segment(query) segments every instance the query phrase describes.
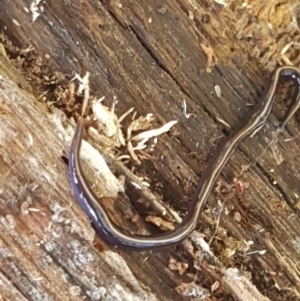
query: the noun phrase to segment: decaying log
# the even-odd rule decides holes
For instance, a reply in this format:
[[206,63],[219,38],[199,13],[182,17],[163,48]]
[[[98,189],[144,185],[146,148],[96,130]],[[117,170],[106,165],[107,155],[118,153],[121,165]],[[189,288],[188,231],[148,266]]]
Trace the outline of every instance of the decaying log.
[[[63,96],[72,77],[90,72],[90,92],[97,98],[105,97],[105,104],[111,107],[114,97],[118,100],[114,110],[119,117],[133,106],[139,115],[154,114],[157,127],[171,120],[179,121],[170,132],[162,136],[150,157],[134,168],[134,174],[148,178],[150,185],[143,196],[129,186],[113,206],[116,221],[133,232],[157,234],[157,229],[148,226],[142,217],[132,226],[132,219],[138,214],[129,201],[143,197],[145,203],[135,202],[142,213],[149,214],[163,202],[183,215],[198,178],[221,142],[244,120],[261,93],[264,79],[260,71],[264,69],[268,73],[277,63],[298,62],[297,50],[290,41],[299,41],[299,31],[290,25],[294,15],[289,14],[292,3],[281,1],[280,11],[275,0],[264,6],[255,1],[248,8],[237,2],[226,7],[222,1],[201,1],[195,4],[185,0],[157,2],[141,1],[51,1],[29,4],[22,1],[0,0],[1,51],[0,62],[0,112],[1,124],[0,147],[0,296],[4,300],[200,300],[298,300],[300,293],[300,273],[298,263],[300,250],[299,207],[300,188],[299,127],[296,115],[276,141],[273,137],[275,126],[286,110],[282,102],[277,103],[266,127],[253,137],[242,142],[223,172],[203,211],[197,229],[190,238],[180,245],[166,250],[140,253],[124,251],[106,245],[95,235],[88,219],[76,201],[70,186],[66,159],[75,125],[73,118],[82,106],[78,101],[70,107]],[[89,134],[85,136],[88,142],[104,156],[113,173],[127,177],[124,166],[105,153]],[[101,194],[101,178],[94,178],[93,162],[85,160],[85,170],[92,185]],[[130,122],[128,118],[123,124],[125,130]],[[245,187],[240,194],[239,186]]]

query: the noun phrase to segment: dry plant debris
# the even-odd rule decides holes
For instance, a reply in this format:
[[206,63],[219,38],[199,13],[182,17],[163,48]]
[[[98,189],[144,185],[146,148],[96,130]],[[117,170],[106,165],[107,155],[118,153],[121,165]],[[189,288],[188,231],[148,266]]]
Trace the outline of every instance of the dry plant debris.
[[[138,152],[147,148],[152,152],[157,142],[157,137],[169,131],[178,122],[175,120],[171,121],[156,129],[150,129],[153,127],[152,123],[154,120],[153,114],[148,114],[145,116],[141,116],[135,119],[136,114],[133,110],[133,108],[130,109],[119,118],[116,115],[114,111],[115,103],[111,109],[101,104],[105,97],[103,97],[97,101],[93,101],[92,107],[95,118],[97,122],[98,129],[107,137],[111,138],[114,143],[111,146],[115,148],[119,148],[122,146],[126,146],[129,155],[120,154],[119,159],[123,160],[123,159],[127,160],[131,158],[136,164],[141,164],[141,160],[146,157]],[[125,131],[127,133],[126,138],[122,131],[121,121],[133,111],[133,117],[129,125]],[[149,147],[146,143],[153,138],[153,142]],[[137,133],[136,135],[132,136],[132,133]]]
[[[140,159],[145,158],[145,151],[140,158],[139,151],[147,147],[146,142],[153,137],[155,143],[149,146],[152,151],[157,141],[157,136],[166,132],[178,121],[172,121],[167,123],[161,127],[156,129],[151,129],[154,119],[151,113],[144,117],[135,118],[136,114],[132,107],[119,118],[115,114],[116,99],[115,98],[111,109],[101,103],[105,99],[103,97],[96,101],[93,97],[90,97],[89,86],[89,74],[87,73],[84,77],[80,77],[77,73],[73,79],[77,81],[76,85],[73,81],[70,85],[70,91],[69,96],[74,98],[69,101],[75,104],[75,96],[82,97],[82,112],[81,116],[85,115],[88,107],[88,103],[92,100],[92,107],[93,115],[90,114],[89,119],[94,127],[90,126],[89,132],[95,141],[100,141],[102,146],[102,152],[116,159],[116,148],[119,153],[124,151],[124,145],[130,155],[120,155],[117,159],[125,159],[129,162],[131,157],[134,163],[141,163]],[[116,183],[116,179],[110,171],[103,157],[97,152],[100,155],[99,162],[92,163],[92,166],[101,164],[101,168],[97,171],[98,178],[101,174],[101,182],[104,182],[106,189],[110,196],[117,195],[118,191],[124,191],[124,189],[120,189],[121,182]],[[141,194],[151,203],[151,207],[158,209],[158,202],[151,193],[144,191],[151,185],[145,181],[137,181],[136,177],[128,170],[125,172],[123,166],[124,175],[129,182],[138,190],[142,190]],[[173,230],[174,226],[173,222],[166,221],[161,218],[156,216],[148,215],[146,220],[154,224],[164,230]],[[133,117],[126,131],[127,135],[123,134],[121,122],[133,112]],[[91,155],[93,151],[92,146],[87,148],[84,141],[81,155],[85,154],[85,148]],[[164,218],[168,215],[172,217],[171,211],[164,206],[163,211],[166,213],[162,214]],[[89,156],[86,154],[84,159],[91,162],[90,157],[95,158],[96,154]],[[130,137],[133,132],[137,132],[136,136]],[[112,192],[108,187],[114,188]],[[160,213],[162,210],[158,210]]]
[[169,260],[168,266],[170,270],[177,271],[178,271],[179,274],[182,275],[185,273],[188,267],[188,264],[184,262],[180,262],[174,258],[172,256]]
[[207,70],[206,68],[207,73],[211,73],[212,72],[211,68],[216,64],[217,64],[218,60],[214,51],[212,47],[205,44],[206,43],[201,43],[200,46],[202,50],[206,56],[208,61]]
[[[41,4],[39,7],[39,5],[41,1],[42,0],[36,0],[32,1],[32,2],[30,6],[30,9],[29,9],[32,15],[32,22],[36,22],[34,21],[40,16],[40,12],[41,14],[44,10],[44,8]],[[28,11],[27,7],[26,9],[25,7],[26,11]]]

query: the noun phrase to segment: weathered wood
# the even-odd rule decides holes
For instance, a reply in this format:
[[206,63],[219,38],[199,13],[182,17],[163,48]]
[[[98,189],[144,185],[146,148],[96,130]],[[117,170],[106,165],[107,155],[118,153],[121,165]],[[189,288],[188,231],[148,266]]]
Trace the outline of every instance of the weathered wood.
[[[86,217],[73,197],[68,180],[67,168],[61,157],[67,154],[70,136],[60,124],[62,119],[57,112],[52,113],[32,96],[30,89],[38,96],[47,89],[25,74],[25,81],[3,54],[1,60],[1,149],[0,234],[1,290],[4,300],[80,300],[87,298],[94,300],[142,300],[183,300],[183,296],[173,289],[182,282],[190,283],[197,277],[197,285],[209,289],[217,279],[222,284],[212,295],[211,300],[243,299],[228,280],[225,268],[234,267],[252,276],[251,281],[265,297],[274,300],[297,300],[300,294],[298,261],[299,255],[299,180],[300,160],[297,154],[299,139],[299,127],[294,119],[277,142],[269,147],[276,118],[272,115],[267,127],[252,138],[243,142],[224,170],[200,220],[198,230],[205,233],[208,242],[216,226],[217,199],[225,205],[217,235],[210,248],[219,262],[217,273],[206,261],[197,261],[197,251],[189,249],[188,243],[165,251],[139,253],[118,251],[102,245],[98,238],[93,246],[93,232]],[[198,176],[223,138],[246,116],[250,109],[247,104],[256,102],[256,90],[261,88],[257,64],[260,58],[266,69],[273,69],[269,54],[258,56],[263,51],[240,38],[248,37],[247,17],[239,15],[237,6],[225,10],[210,1],[192,5],[187,1],[140,1],[136,2],[126,1],[80,2],[46,1],[43,12],[34,23],[24,9],[28,5],[22,1],[0,0],[0,26],[14,44],[23,49],[32,45],[43,59],[44,64],[37,74],[42,75],[45,67],[71,78],[76,73],[90,72],[91,92],[98,97],[105,96],[108,105],[115,95],[119,101],[116,108],[118,117],[133,105],[140,114],[153,113],[159,123],[177,119],[176,131],[164,136],[156,147],[155,159],[143,164],[143,168],[152,180],[151,189],[158,183],[163,182],[161,193],[165,201],[178,210],[187,207],[187,195],[191,195]],[[167,268],[171,256],[190,264],[189,272],[181,276]],[[212,73],[207,73],[207,59],[199,45],[204,42],[212,48],[219,62],[215,67],[211,66]],[[234,188],[234,178],[250,184],[240,196]],[[186,101],[188,113],[193,113],[196,117],[187,119],[182,112],[182,100]],[[215,85],[220,85],[222,96],[218,98],[214,90]],[[275,105],[276,116],[282,116],[282,106]],[[274,155],[275,150],[277,156],[282,155],[283,162],[277,165]],[[245,254],[256,250],[267,250],[266,254]],[[263,39],[268,33],[266,24],[261,33]],[[202,270],[197,275],[192,262]],[[269,47],[276,58],[274,43]],[[141,231],[150,231],[140,222]],[[278,37],[278,46],[283,44],[282,38]],[[251,165],[246,171],[242,172],[245,165]],[[221,119],[232,128],[223,126]],[[290,41],[286,33],[284,43]],[[256,58],[249,61],[249,54]],[[292,136],[294,140],[283,142]],[[250,289],[250,295],[258,297]],[[53,97],[49,91],[46,97]],[[236,24],[241,28],[237,33]],[[235,255],[229,255],[235,249]]]

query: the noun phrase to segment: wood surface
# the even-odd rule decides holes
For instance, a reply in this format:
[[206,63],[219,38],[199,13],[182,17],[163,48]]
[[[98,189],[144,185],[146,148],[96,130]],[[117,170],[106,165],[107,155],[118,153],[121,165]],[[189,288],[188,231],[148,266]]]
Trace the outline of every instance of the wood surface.
[[[276,126],[286,110],[287,102],[277,102],[266,126],[253,137],[242,142],[220,176],[202,214],[192,238],[175,247],[159,251],[143,252],[127,252],[105,245],[94,233],[89,221],[74,197],[69,182],[66,158],[75,125],[73,117],[80,113],[80,102],[70,108],[62,96],[74,74],[90,73],[90,93],[97,98],[105,96],[105,104],[110,107],[114,98],[118,100],[115,113],[120,116],[133,106],[140,116],[153,113],[157,127],[171,120],[179,120],[170,132],[160,137],[152,158],[135,167],[135,175],[146,175],[151,184],[145,199],[154,196],[184,216],[197,179],[221,143],[246,117],[266,86],[266,79],[275,66],[290,61],[297,65],[299,32],[290,25],[293,17],[290,8],[294,3],[286,1],[272,1],[272,5],[249,0],[250,7],[243,6],[241,1],[225,6],[219,1],[74,1],[47,1],[37,4],[39,15],[33,23],[29,0],[0,0],[1,53],[0,58],[0,116],[1,120],[0,155],[0,298],[4,300],[205,300],[299,300],[300,294],[300,240],[299,197],[300,193],[299,112],[276,141],[272,140]],[[118,223],[142,233],[158,233],[157,229],[147,226],[142,216],[133,228],[129,219],[137,212],[128,201],[140,195],[128,186],[127,195],[114,205]],[[183,275],[171,267],[170,258],[188,265]],[[124,168],[107,156],[108,164],[118,175],[124,174]],[[199,247],[199,242],[209,242],[217,226],[217,231],[207,253]],[[89,180],[93,182],[92,165],[86,162],[85,167]],[[245,192],[238,194],[236,180],[246,185]],[[147,203],[138,206],[143,214],[151,212]],[[188,118],[183,112],[183,100],[192,116]],[[220,98],[215,91],[217,84],[221,92]],[[100,179],[94,186],[101,191]],[[223,204],[219,225],[217,219]],[[289,51],[281,51],[289,44]]]

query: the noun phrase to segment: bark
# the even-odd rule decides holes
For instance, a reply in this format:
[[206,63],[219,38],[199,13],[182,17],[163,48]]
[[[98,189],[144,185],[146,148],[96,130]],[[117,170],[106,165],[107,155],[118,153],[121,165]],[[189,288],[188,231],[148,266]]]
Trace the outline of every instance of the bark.
[[[160,199],[183,214],[199,176],[222,141],[244,119],[260,93],[263,79],[256,63],[264,58],[266,70],[273,68],[268,55],[255,53],[258,47],[243,39],[250,29],[244,25],[244,31],[237,32],[236,26],[250,19],[238,15],[238,8],[225,9],[209,0],[194,5],[187,1],[140,1],[136,2],[126,1],[48,1],[38,5],[40,16],[32,23],[32,15],[23,8],[30,8],[26,2],[0,0],[0,25],[4,34],[13,44],[2,38],[7,54],[2,48],[0,64],[1,137],[0,184],[0,289],[3,300],[164,300],[200,299],[204,294],[208,300],[298,300],[300,292],[299,265],[299,230],[300,160],[297,153],[299,142],[299,125],[294,117],[275,143],[272,139],[276,123],[284,114],[284,104],[277,104],[267,126],[253,137],[241,142],[233,157],[224,169],[199,221],[197,229],[209,242],[217,226],[216,235],[206,255],[196,247],[203,239],[196,230],[192,237],[193,244],[188,240],[181,245],[160,251],[138,253],[118,250],[104,244],[94,233],[88,219],[74,197],[69,183],[66,159],[74,125],[58,108],[65,112],[68,117],[81,106],[77,103],[72,107],[58,99],[75,73],[90,72],[91,93],[97,97],[106,96],[106,104],[110,106],[115,95],[118,101],[115,111],[119,116],[133,106],[141,116],[152,112],[159,125],[171,120],[179,120],[174,130],[160,138],[151,160],[144,161],[138,169],[138,174],[146,174],[152,183],[144,198],[148,201],[138,205],[143,213],[149,213],[148,204]],[[142,217],[133,227],[130,220],[136,211],[123,194],[119,203],[114,203],[115,219],[123,226],[142,233],[153,233],[158,231],[146,225]],[[188,264],[188,270],[182,275],[176,270],[171,270],[170,259]],[[107,158],[113,171],[119,175],[125,173],[122,166]],[[246,184],[246,190],[238,195],[236,179]],[[91,164],[86,163],[88,178],[93,181]],[[217,224],[220,202],[224,206],[219,225]],[[213,62],[207,55],[211,49],[218,60]],[[183,113],[182,104],[184,100],[191,116]],[[129,190],[130,199],[141,197]],[[215,91],[217,84],[221,91],[221,97]],[[267,35],[264,27],[260,35]],[[247,52],[254,56],[250,61]],[[48,102],[54,101],[54,109]]]

